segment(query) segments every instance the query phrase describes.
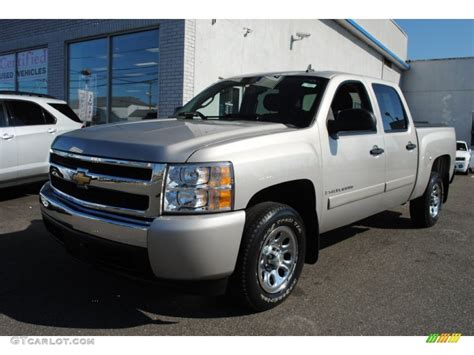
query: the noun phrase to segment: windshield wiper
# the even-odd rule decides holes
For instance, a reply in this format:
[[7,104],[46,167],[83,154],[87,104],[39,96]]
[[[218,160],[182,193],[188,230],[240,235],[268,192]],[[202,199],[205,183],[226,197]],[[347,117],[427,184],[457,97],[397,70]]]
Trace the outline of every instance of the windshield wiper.
[[181,112],[176,115],[176,117],[182,117],[186,119],[192,119],[195,117],[199,117],[203,120],[207,120],[209,118],[206,116],[198,111],[189,111],[185,112]]
[[233,113],[229,113],[231,114],[227,114],[223,115],[217,117],[220,119],[239,120],[258,120],[258,115],[254,114],[245,114]]

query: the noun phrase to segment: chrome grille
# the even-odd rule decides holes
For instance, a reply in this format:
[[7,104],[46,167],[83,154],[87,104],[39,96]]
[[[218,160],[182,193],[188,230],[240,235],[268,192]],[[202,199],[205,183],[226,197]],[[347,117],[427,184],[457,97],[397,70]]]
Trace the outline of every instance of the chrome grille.
[[50,157],[50,176],[51,184],[57,193],[68,201],[90,209],[144,218],[157,216],[161,214],[161,197],[163,186],[163,179],[166,166],[162,164],[149,163],[111,159],[99,157],[94,157],[52,150]]

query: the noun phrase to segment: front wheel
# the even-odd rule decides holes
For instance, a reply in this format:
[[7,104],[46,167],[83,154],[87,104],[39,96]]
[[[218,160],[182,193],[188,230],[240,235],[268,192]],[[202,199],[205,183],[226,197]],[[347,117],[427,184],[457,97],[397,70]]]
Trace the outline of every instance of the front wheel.
[[410,212],[411,218],[414,224],[419,227],[431,227],[438,221],[443,202],[443,183],[440,175],[436,172],[432,172],[430,177],[429,182],[424,194],[420,197],[410,202]]
[[301,273],[304,262],[305,250],[305,232],[304,225],[300,216],[294,209],[286,205],[270,202],[265,202],[252,207],[247,212],[246,223],[236,269],[231,279],[230,292],[247,306],[256,311],[262,311],[270,309],[283,302],[292,292]]

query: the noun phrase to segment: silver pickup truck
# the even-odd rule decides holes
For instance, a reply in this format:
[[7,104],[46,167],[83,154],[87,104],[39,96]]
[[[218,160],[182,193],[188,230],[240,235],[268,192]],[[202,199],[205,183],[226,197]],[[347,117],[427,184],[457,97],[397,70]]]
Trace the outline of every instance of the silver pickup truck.
[[67,133],[56,138],[50,154],[50,180],[39,193],[45,226],[73,255],[140,277],[213,287],[215,292],[226,292],[257,312],[268,309],[284,301],[295,287],[304,264],[317,262],[320,234],[409,202],[411,217],[415,226],[429,227],[437,222],[454,173],[456,142],[454,129],[446,127],[416,127],[401,91],[395,84],[377,79],[333,72],[302,71],[256,74],[222,80],[206,89],[177,111],[175,117],[138,122],[98,126]]

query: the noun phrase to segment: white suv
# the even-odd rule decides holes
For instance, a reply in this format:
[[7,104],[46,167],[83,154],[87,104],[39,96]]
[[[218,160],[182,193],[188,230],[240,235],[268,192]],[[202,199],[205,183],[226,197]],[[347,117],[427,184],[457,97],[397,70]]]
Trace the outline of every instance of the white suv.
[[30,93],[0,91],[0,188],[47,179],[49,152],[51,144],[57,135],[80,128],[84,125],[64,100],[55,99],[51,96]]

